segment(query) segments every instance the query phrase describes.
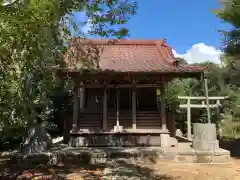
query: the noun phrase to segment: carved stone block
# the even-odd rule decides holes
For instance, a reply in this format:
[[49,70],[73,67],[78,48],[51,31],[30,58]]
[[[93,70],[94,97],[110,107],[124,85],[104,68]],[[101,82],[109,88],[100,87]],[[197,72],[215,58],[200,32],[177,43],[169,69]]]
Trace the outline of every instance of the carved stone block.
[[219,143],[217,139],[216,129],[216,125],[215,124],[211,124],[195,123],[193,126],[193,132],[194,136],[193,141],[193,148],[197,150],[210,151],[214,151],[218,149],[219,147]]

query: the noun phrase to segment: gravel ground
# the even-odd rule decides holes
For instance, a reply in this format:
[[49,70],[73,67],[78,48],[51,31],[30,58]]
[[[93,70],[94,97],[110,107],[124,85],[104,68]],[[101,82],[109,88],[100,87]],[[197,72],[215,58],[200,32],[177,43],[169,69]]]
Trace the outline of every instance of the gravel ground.
[[[144,180],[240,180],[240,159],[232,159],[230,163],[226,164],[197,164],[177,163],[170,161],[163,161],[157,164],[149,164],[145,162],[137,162],[135,166],[131,168],[136,169],[139,179]],[[39,166],[35,168],[24,169],[12,168],[11,169],[6,165],[7,159],[0,159],[0,172],[7,171],[9,175],[13,175],[10,179],[6,176],[5,180],[22,180],[32,180],[43,179],[47,180],[62,179],[64,177],[63,179],[74,180],[101,180],[103,176],[103,173],[106,167],[104,165],[100,166],[86,165],[87,166],[79,165],[74,165],[70,164],[54,166]],[[0,177],[1,180],[5,178]]]

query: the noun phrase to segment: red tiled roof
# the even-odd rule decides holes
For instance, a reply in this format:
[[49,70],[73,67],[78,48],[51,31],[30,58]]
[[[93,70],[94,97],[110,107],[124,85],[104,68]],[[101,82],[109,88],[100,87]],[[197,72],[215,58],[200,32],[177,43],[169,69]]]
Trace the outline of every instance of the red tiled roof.
[[81,41],[81,43],[86,44],[90,42],[101,47],[104,47],[100,55],[100,60],[99,65],[101,70],[105,71],[128,72],[202,72],[207,68],[200,66],[180,65],[176,65],[176,61],[172,52],[172,48],[171,48],[166,44],[166,40],[117,40],[113,43],[109,43],[110,40],[98,39],[100,40],[89,40]]

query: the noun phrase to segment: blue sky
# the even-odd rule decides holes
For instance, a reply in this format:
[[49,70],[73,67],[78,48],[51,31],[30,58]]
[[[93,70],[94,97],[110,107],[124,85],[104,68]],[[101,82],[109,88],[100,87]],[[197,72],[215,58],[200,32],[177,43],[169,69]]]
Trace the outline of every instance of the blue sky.
[[229,29],[230,25],[224,23],[219,19],[215,15],[212,11],[213,9],[221,7],[218,0],[199,0],[201,1],[193,0],[137,0],[139,7],[137,11],[137,15],[133,16],[126,25],[130,32],[130,39],[160,39],[167,38],[168,43],[175,51],[176,56],[184,57],[186,59],[190,62],[196,62],[209,60],[214,62],[219,63],[220,50],[221,44],[221,36],[217,30]]
[[227,25],[225,24],[212,13],[211,10],[220,6],[217,0],[138,0],[139,8],[138,13],[134,18],[133,16],[127,25],[128,29],[129,27],[131,38],[145,38],[150,39],[167,38],[169,44],[175,48],[179,53],[183,53],[194,44],[198,43],[203,42],[208,45],[215,46],[216,48],[220,47],[220,41],[221,37],[217,31],[220,29],[224,29]]

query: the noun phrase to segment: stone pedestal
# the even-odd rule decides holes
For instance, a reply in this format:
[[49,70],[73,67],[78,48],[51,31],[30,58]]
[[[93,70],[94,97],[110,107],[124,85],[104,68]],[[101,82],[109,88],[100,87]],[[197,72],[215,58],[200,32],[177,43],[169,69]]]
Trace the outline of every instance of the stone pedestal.
[[193,126],[193,132],[194,136],[193,141],[193,147],[195,150],[210,151],[216,151],[218,148],[219,150],[219,143],[217,139],[216,129],[216,125],[214,124],[209,124],[211,123],[205,124],[199,123],[195,123]]
[[160,137],[161,141],[160,139],[161,145],[161,147],[171,147],[171,142],[170,135],[168,134],[160,134]]
[[114,130],[112,130],[116,133],[123,132],[123,126],[114,126]]

